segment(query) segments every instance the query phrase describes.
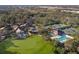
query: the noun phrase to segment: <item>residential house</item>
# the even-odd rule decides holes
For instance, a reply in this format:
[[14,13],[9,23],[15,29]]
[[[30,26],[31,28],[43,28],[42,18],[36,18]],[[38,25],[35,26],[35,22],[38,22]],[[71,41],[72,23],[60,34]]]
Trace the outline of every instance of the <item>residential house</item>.
[[34,25],[35,26],[33,26],[29,28],[29,32],[33,34],[38,34],[38,27]]
[[68,35],[64,32],[62,30],[54,29],[53,32],[53,36],[50,37],[53,41],[54,39],[62,43],[64,43],[71,39],[74,39],[74,37]]
[[0,28],[0,41],[4,40],[6,38],[5,33],[5,27],[1,27],[3,28]]
[[[55,24],[51,26],[50,35],[49,33],[51,40],[55,40],[54,39],[62,43],[63,43],[69,40],[70,39],[74,39],[74,38],[63,31],[64,30],[72,27],[70,27],[70,26],[62,24]],[[48,28],[49,28],[49,27],[48,26]]]
[[19,28],[16,30],[16,37],[19,39],[25,38],[27,34]]

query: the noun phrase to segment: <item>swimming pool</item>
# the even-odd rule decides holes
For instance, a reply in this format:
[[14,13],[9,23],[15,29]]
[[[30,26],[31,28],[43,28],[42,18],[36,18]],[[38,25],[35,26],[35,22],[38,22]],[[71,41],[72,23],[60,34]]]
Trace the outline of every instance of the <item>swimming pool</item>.
[[68,35],[61,35],[63,36],[58,35],[56,39],[57,40],[62,43],[63,43],[69,40],[70,39],[66,36]]
[[59,35],[51,37],[50,38],[51,40],[55,40],[54,39],[62,43],[63,43],[71,39],[74,39],[74,37],[64,34],[63,35]]

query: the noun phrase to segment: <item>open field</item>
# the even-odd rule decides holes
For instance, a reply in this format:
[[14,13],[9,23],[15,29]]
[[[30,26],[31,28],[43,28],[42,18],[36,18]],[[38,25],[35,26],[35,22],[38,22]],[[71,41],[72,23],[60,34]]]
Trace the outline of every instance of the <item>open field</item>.
[[26,39],[17,40],[13,39],[10,38],[5,40],[5,41],[0,43],[0,53],[18,53],[23,54],[27,53],[30,54],[28,53],[37,54],[39,53],[42,54],[40,53],[44,54],[45,52],[45,54],[49,53],[53,53],[54,48],[50,42],[46,41],[43,41],[45,40],[41,37],[36,35],[31,37],[30,37]]

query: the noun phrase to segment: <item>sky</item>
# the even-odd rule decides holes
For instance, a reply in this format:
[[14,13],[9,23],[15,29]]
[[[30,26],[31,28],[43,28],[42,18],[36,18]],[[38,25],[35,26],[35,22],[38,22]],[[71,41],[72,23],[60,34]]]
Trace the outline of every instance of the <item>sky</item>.
[[0,0],[0,5],[78,5],[79,4],[79,0]]

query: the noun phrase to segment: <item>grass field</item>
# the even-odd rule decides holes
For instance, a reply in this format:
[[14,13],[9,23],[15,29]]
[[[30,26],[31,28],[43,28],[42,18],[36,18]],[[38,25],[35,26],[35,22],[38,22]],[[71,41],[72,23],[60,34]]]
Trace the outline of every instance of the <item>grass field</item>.
[[0,53],[7,53],[7,54],[11,53],[14,54],[12,53],[16,54],[14,53],[19,54],[46,54],[53,53],[53,52],[55,48],[51,43],[52,42],[46,41],[44,40],[43,37],[36,35],[34,35],[25,39],[20,39],[20,40],[12,38],[9,38],[4,41],[0,43]]

